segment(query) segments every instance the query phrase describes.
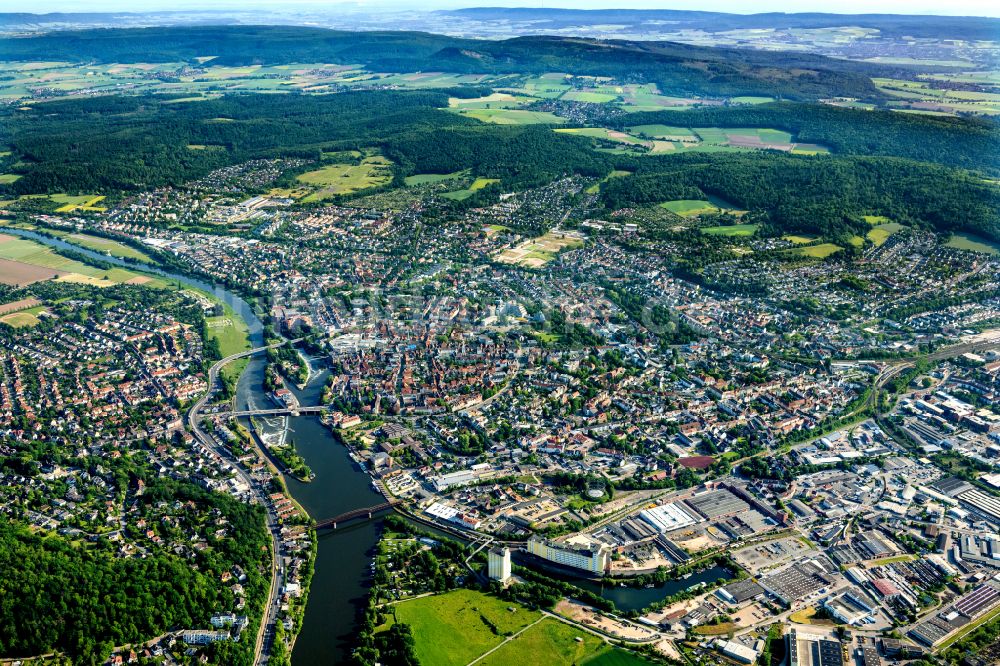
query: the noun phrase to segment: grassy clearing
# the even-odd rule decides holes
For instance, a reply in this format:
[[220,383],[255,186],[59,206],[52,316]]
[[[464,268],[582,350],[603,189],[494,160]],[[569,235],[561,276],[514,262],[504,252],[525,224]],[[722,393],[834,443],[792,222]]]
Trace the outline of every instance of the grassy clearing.
[[523,105],[532,101],[530,97],[518,96],[507,93],[494,92],[490,95],[477,98],[466,99],[453,97],[449,98],[449,108],[456,109],[471,109],[514,108]]
[[970,234],[957,233],[952,235],[946,245],[948,247],[993,255],[1000,255],[1000,244],[992,242],[987,239]]
[[548,112],[511,109],[487,109],[460,109],[456,110],[463,115],[488,123],[512,125],[531,124],[565,124],[567,120]]
[[614,178],[619,178],[628,176],[632,174],[632,171],[614,169],[603,179],[585,189],[586,193],[591,194],[595,194],[599,192],[602,184]]
[[484,178],[476,178],[474,182],[467,188],[463,189],[444,193],[442,196],[451,199],[460,201],[469,198],[475,192],[481,190],[490,185],[495,183],[499,183],[500,179]]
[[464,172],[460,172],[462,171],[449,174],[434,174],[430,173],[424,174],[417,174],[405,177],[404,181],[407,186],[416,186],[428,184],[432,184],[449,180],[453,180],[462,176]]
[[[734,212],[738,212],[731,206],[721,200],[715,198],[708,200],[675,200],[662,203],[660,206],[682,217],[695,216],[707,213],[721,212],[725,211]],[[738,226],[748,226],[746,225],[735,225]]]
[[793,243],[798,244],[806,244],[814,242],[818,237],[799,235],[786,235],[782,237],[782,238]]
[[145,263],[154,263],[151,257],[142,251],[120,242],[96,236],[85,234],[63,234],[57,233],[64,241],[116,257],[134,260]]
[[754,224],[739,224],[737,225],[730,225],[711,227],[705,227],[701,229],[701,233],[712,235],[736,237],[743,237],[752,236],[756,231],[758,225]]
[[[250,349],[249,330],[245,321],[235,313],[230,306],[224,304],[224,313],[220,316],[206,318],[209,336],[218,340],[222,356],[224,357]],[[238,378],[248,363],[248,359],[239,359],[228,364],[223,368],[222,373],[227,377]]]
[[384,157],[376,155],[364,158],[357,164],[332,164],[297,176],[296,181],[314,187],[316,191],[304,198],[303,201],[317,201],[333,196],[349,194],[369,188],[386,184],[392,180],[392,174],[390,168],[391,162]]
[[561,250],[578,248],[583,246],[584,240],[577,234],[561,232],[548,232],[544,236],[522,242],[518,246],[503,251],[498,258],[501,263],[514,264],[535,268],[539,267],[552,260]]
[[893,222],[888,222],[874,226],[865,236],[877,246],[881,246],[893,234],[906,227],[901,224]]
[[538,664],[569,664],[609,666],[629,666],[633,664],[648,664],[644,660],[624,651],[612,647],[597,637],[551,618],[546,618],[480,661],[485,666],[534,666]]
[[0,184],[10,184],[18,180],[21,176],[17,174],[3,173],[5,174],[0,174]]
[[495,635],[487,624],[487,619],[501,634],[517,632],[540,618],[540,613],[470,590],[461,589],[444,594],[411,600],[394,606],[398,620],[411,626],[416,642],[416,654],[421,663],[439,666],[462,666],[503,642],[503,636]]
[[0,317],[0,322],[16,328],[23,328],[35,326],[40,322],[39,314],[47,309],[43,306],[38,306],[29,309],[7,314]]
[[841,250],[841,247],[832,243],[820,243],[822,244],[813,245],[796,249],[795,252],[808,257],[822,259],[827,257]]

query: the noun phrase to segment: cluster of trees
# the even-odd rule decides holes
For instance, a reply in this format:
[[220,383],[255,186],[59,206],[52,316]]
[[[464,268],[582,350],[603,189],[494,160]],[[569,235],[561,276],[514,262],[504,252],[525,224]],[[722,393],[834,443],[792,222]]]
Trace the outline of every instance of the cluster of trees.
[[[206,510],[218,509],[229,519],[229,535],[223,539],[212,539],[211,548],[198,556],[197,566],[175,555],[156,551],[143,558],[116,558],[113,544],[98,542],[82,545],[60,537],[39,535],[6,520],[0,521],[0,570],[5,572],[0,584],[0,654],[7,656],[31,656],[55,651],[64,652],[76,663],[101,663],[115,646],[145,640],[173,629],[206,626],[211,613],[232,606],[231,593],[219,583],[219,575],[239,563],[251,577],[245,585],[253,613],[262,605],[264,584],[258,571],[268,548],[262,510],[186,482],[150,479],[141,500],[146,507],[161,502],[192,501]],[[249,663],[246,646],[240,643],[239,656],[228,663]]]
[[[178,185],[204,175],[211,170],[250,159],[282,156],[318,159],[322,151],[356,150],[378,146],[395,164],[396,176],[415,172],[448,173],[471,168],[472,175],[502,179],[506,187],[537,186],[570,172],[599,177],[612,168],[609,156],[592,151],[586,138],[550,132],[547,127],[489,125],[446,111],[448,95],[442,92],[356,91],[327,96],[277,95],[230,96],[193,104],[169,104],[166,96],[106,97],[48,102],[31,113],[7,111],[0,118],[0,142],[11,146],[21,162],[21,178],[5,187],[13,193],[138,190],[167,185]],[[188,145],[213,145],[213,150],[189,150]]]
[[908,225],[944,231],[962,229],[1000,240],[1000,190],[982,179],[951,168],[899,158],[850,156],[816,158],[762,153],[734,154],[695,153],[666,158],[648,158],[636,164],[634,175],[609,181],[602,189],[603,202],[611,209],[684,198],[702,198],[713,194],[756,213],[754,221],[762,223],[764,234],[799,232],[819,234],[846,247],[852,235],[863,235],[870,228],[863,215],[882,215]]

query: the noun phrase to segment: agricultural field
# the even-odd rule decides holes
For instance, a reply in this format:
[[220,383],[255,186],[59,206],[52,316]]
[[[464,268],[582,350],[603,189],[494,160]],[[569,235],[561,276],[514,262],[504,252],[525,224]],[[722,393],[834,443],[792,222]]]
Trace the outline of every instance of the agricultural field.
[[458,109],[479,109],[502,108],[515,108],[524,104],[534,101],[532,98],[514,95],[507,93],[495,92],[487,96],[476,98],[457,98],[453,97],[449,98],[449,108]]
[[301,200],[306,202],[323,200],[330,197],[354,193],[368,188],[388,184],[392,179],[391,162],[378,154],[362,158],[358,164],[330,164],[313,171],[301,174],[295,179],[300,183],[313,188],[313,192]]
[[[925,81],[915,81],[895,79],[877,78],[873,80],[880,91],[897,99],[889,105],[902,110],[949,114],[968,113],[987,115],[1000,115],[1000,93],[979,91],[955,90],[933,87],[937,81],[948,82],[948,75],[935,75],[936,79]],[[956,82],[968,76],[959,74]],[[991,81],[984,85],[994,85]]]
[[630,133],[639,137],[667,143],[670,147],[660,146],[658,151],[654,148],[653,152],[663,152],[670,150],[679,150],[710,152],[753,149],[760,150],[774,150],[796,154],[821,154],[830,152],[826,147],[816,144],[799,143],[794,140],[794,136],[786,131],[768,128],[734,128],[702,127],[690,128],[654,124],[642,125],[629,128]]
[[31,240],[0,234],[0,283],[12,285],[24,285],[53,278],[66,281],[79,282],[101,286],[124,283],[135,284],[143,284],[154,287],[162,287],[166,284],[158,279],[145,276],[135,272],[115,267],[104,269],[83,263],[59,254],[49,247]]
[[553,131],[560,133],[572,134],[578,136],[584,136],[609,141],[634,145],[650,145],[651,143],[630,135],[623,132],[597,127],[586,127],[582,128],[558,128]]
[[483,122],[505,125],[546,124],[566,124],[566,119],[544,111],[534,111],[514,109],[478,108],[467,109],[463,108],[451,109],[467,117],[474,118]]
[[566,232],[553,230],[540,237],[524,241],[517,246],[503,251],[497,259],[500,263],[514,264],[534,268],[540,267],[552,260],[561,250],[582,247],[586,238],[577,232]]

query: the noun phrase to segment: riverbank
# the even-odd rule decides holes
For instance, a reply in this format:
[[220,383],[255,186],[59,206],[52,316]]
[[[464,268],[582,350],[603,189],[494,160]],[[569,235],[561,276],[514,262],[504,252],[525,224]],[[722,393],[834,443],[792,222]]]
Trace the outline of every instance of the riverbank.
[[[232,336],[226,341],[227,352],[224,357],[264,345],[263,325],[248,302],[228,289],[206,282],[198,277],[167,270],[160,266],[97,252],[87,247],[70,242],[71,235],[63,239],[55,236],[21,228],[0,227],[5,233],[29,239],[46,246],[69,253],[100,265],[113,265],[127,268],[131,271],[152,277],[165,278],[170,282],[169,288],[188,290],[221,308],[221,318],[231,320],[226,324],[239,331],[239,336]],[[298,564],[299,584],[298,605],[302,610],[296,610],[296,603],[291,605],[293,633],[288,639],[289,645],[294,645],[308,606],[311,584],[315,577],[315,563],[317,558],[313,556]],[[282,491],[279,496],[300,512],[306,521],[311,521],[309,510],[290,490],[286,479],[272,467],[272,473]],[[236,359],[240,366],[227,377],[237,387],[244,386],[248,370],[262,362],[259,358]],[[271,601],[264,609],[264,616],[259,620],[262,625],[268,625],[277,618],[271,614],[275,609],[279,584],[272,584]],[[280,547],[272,547],[272,569],[280,572],[280,579],[284,579],[287,574]],[[287,526],[279,517],[271,525],[273,544],[281,544],[281,530]],[[264,493],[261,500],[268,505],[269,514],[277,517],[283,514],[275,509],[276,499]],[[309,532],[311,547],[315,551],[318,541],[314,530],[307,528]],[[266,633],[263,626],[257,640],[259,646]],[[262,460],[270,460],[265,453]]]

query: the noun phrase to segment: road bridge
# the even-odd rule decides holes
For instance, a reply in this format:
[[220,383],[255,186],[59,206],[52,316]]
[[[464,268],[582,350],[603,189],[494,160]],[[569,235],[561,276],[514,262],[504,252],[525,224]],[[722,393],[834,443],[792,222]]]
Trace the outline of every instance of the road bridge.
[[275,416],[297,416],[307,414],[320,414],[328,410],[326,406],[299,406],[297,407],[288,407],[267,409],[245,410],[234,411],[230,410],[215,412],[206,415],[228,418],[233,417]]

